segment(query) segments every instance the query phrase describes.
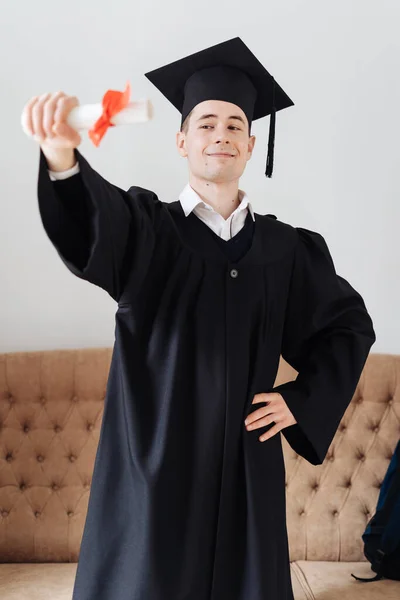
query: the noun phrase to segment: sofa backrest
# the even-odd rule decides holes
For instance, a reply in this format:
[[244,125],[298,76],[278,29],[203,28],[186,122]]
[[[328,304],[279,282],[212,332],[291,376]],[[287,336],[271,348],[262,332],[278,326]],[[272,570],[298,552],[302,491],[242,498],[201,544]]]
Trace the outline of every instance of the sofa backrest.
[[[99,439],[112,347],[0,354],[0,562],[77,562],[87,510],[93,467]],[[396,386],[400,378],[400,356],[370,353],[353,398],[342,420],[323,464],[315,467],[295,453],[281,434],[286,470],[287,519],[290,559],[364,561],[361,535],[375,508],[381,483],[400,434],[400,393]],[[294,379],[297,373],[281,358],[275,385]]]
[[[374,514],[382,482],[400,435],[400,355],[370,353],[351,401],[340,422],[324,461],[321,465],[312,465],[294,452],[282,435],[286,472],[287,524],[291,560],[357,561],[366,560],[363,550],[364,545],[361,537],[368,521]],[[276,385],[296,378],[297,373],[281,358]]]

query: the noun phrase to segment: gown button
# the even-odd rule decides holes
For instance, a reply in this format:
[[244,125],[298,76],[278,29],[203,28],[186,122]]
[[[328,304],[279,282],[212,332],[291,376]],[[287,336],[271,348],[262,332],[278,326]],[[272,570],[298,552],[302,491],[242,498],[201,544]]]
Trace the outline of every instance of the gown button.
[[236,278],[238,275],[238,270],[234,269],[233,268],[230,272],[230,274],[232,278]]

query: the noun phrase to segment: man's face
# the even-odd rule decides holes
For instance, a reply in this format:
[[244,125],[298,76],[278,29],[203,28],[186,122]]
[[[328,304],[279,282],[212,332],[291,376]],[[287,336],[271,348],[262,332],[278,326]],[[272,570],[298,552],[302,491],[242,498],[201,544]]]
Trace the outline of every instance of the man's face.
[[[251,155],[255,142],[255,136],[249,136],[249,126],[247,118],[242,109],[233,103],[216,100],[207,100],[196,105],[191,114],[187,133],[178,132],[176,138],[177,147],[181,156],[188,158],[190,172],[198,178],[220,183],[236,180],[240,178]],[[222,157],[219,153],[225,153]]]

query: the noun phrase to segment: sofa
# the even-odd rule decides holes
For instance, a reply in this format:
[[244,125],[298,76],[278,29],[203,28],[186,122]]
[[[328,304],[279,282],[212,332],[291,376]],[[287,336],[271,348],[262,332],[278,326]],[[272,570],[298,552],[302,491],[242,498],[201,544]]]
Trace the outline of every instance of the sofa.
[[[91,478],[99,436],[112,349],[107,347],[6,353],[0,354],[0,600],[71,600],[91,484]],[[294,452],[281,434],[286,472],[287,522],[293,588],[295,600],[400,600],[400,581],[386,580],[364,583],[352,578],[351,573],[361,577],[375,576],[363,553],[362,532],[375,509],[381,484],[400,433],[400,355],[370,353],[353,397],[341,421],[323,464],[314,466]],[[298,373],[281,358],[275,385],[295,379]]]

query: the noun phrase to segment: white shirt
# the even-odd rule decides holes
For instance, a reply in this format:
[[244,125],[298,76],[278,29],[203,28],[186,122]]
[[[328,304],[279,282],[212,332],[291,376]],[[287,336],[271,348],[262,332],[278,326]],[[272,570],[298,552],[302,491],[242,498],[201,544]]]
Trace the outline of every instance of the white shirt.
[[[188,183],[182,191],[179,197],[185,216],[188,216],[192,212],[218,235],[225,240],[231,239],[241,230],[245,222],[249,210],[254,221],[255,220],[254,211],[244,190],[238,190],[240,203],[233,213],[226,220],[210,205],[204,202],[194,189]],[[62,180],[81,172],[78,161],[73,167],[67,170],[59,172],[48,170],[51,181]]]

